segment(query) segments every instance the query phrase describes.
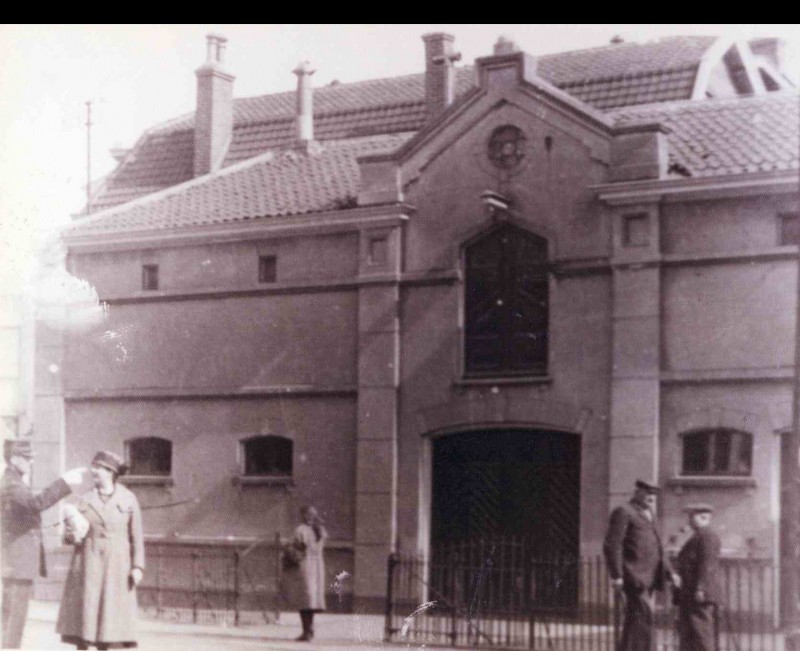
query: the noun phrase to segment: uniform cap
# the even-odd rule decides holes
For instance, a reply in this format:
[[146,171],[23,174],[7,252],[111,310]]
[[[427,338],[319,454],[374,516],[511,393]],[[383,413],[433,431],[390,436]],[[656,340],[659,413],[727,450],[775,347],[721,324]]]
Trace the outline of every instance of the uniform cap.
[[707,503],[692,503],[684,507],[684,511],[689,514],[700,513],[713,513],[714,507]]
[[4,458],[7,463],[12,456],[18,456],[30,459],[34,457],[34,454],[31,441],[26,439],[4,439]]
[[657,494],[660,492],[660,488],[656,485],[651,484],[646,482],[642,480],[637,479],[635,483],[636,489],[642,490],[650,494]]

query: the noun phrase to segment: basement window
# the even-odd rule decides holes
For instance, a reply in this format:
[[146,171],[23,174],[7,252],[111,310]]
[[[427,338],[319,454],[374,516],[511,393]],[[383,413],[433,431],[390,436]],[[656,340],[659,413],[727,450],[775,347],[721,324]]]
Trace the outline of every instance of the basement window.
[[239,454],[239,475],[236,479],[237,483],[247,484],[291,483],[293,468],[293,442],[290,438],[274,435],[258,435],[240,441]]
[[780,245],[800,245],[800,213],[786,213],[779,215]]
[[272,283],[276,282],[277,276],[277,257],[273,255],[259,256],[259,266],[258,277],[259,283]]
[[142,266],[142,290],[157,290],[159,287],[159,270],[158,265],[152,264],[147,264]]
[[719,428],[694,431],[683,434],[683,451],[682,476],[750,476],[752,467],[752,435],[746,432],[730,429]]
[[123,476],[124,483],[142,484],[146,483],[159,484],[171,484],[172,466],[172,441],[159,437],[141,437],[125,441],[125,455],[129,470],[128,474]]

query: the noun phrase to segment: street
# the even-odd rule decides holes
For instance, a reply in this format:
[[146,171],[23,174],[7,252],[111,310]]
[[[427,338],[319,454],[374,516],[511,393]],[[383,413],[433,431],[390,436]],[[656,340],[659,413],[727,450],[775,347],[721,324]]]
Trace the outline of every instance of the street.
[[[435,651],[436,646],[387,644],[382,641],[384,621],[383,616],[358,614],[343,615],[333,614],[320,614],[315,621],[316,639],[310,643],[293,641],[300,631],[298,613],[282,613],[279,623],[245,626],[236,628],[219,625],[191,624],[178,623],[142,618],[139,623],[139,649],[214,649],[227,650],[256,648],[278,650],[295,651],[306,648],[318,650],[327,649],[342,651],[352,649],[371,651],[378,649],[423,649]],[[55,631],[55,624],[58,608],[57,602],[32,602],[23,642],[23,649],[75,649],[72,645],[63,644]]]

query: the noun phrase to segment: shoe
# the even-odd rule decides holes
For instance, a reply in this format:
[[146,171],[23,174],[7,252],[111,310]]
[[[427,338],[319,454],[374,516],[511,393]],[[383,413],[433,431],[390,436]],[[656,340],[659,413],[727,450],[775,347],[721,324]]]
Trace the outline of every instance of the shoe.
[[312,640],[312,636],[306,632],[303,632],[300,636],[295,639],[295,641],[300,641],[304,642]]

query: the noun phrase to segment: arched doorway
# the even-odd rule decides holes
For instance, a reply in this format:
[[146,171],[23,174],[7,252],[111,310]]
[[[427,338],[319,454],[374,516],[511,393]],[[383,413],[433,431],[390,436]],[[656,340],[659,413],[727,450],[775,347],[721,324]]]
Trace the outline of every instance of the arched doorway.
[[580,494],[580,468],[581,460],[580,437],[575,434],[556,431],[524,428],[492,428],[441,436],[433,440],[432,460],[431,547],[433,552],[444,545],[490,538],[511,537],[525,540],[526,547],[536,557],[577,558],[579,552]]

